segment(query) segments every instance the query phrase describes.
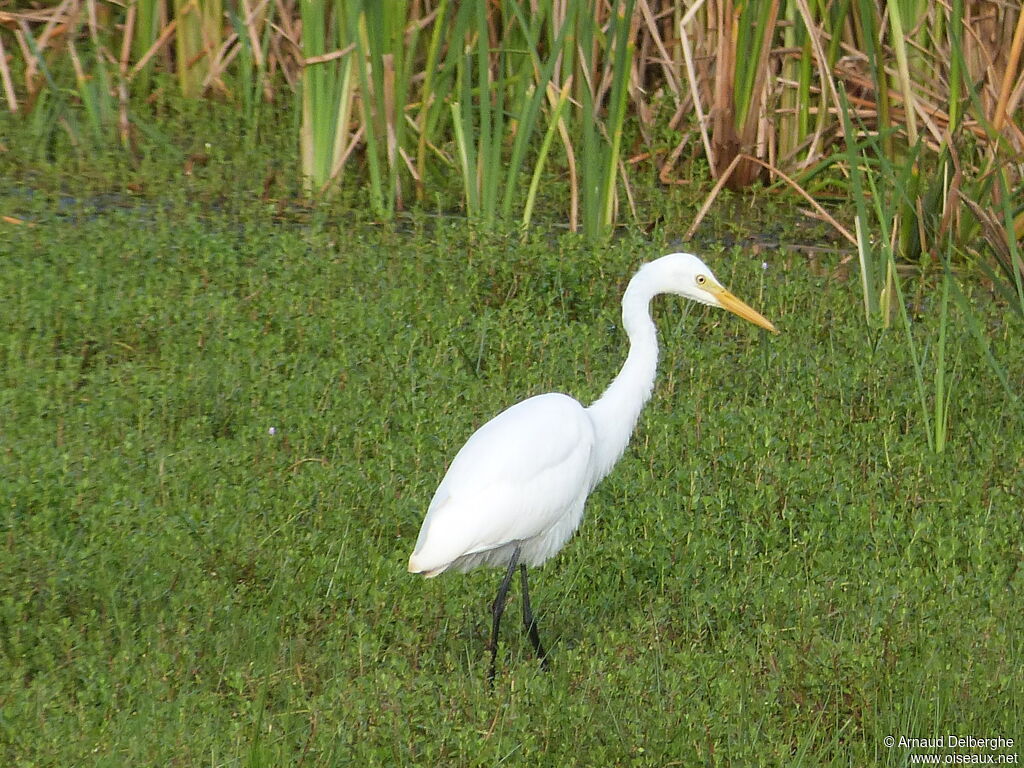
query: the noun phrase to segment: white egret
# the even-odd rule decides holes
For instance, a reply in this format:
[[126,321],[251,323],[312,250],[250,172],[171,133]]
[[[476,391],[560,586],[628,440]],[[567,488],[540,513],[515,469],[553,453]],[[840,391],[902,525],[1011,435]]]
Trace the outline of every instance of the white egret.
[[547,663],[529,602],[526,565],[538,566],[558,552],[580,525],[587,497],[624,453],[643,406],[651,396],[656,374],[659,343],[648,305],[656,295],[667,293],[726,309],[763,328],[778,333],[770,321],[722,287],[707,266],[695,255],[675,252],[644,265],[630,281],[622,299],[622,321],[631,347],[622,369],[598,400],[587,408],[567,394],[551,393],[534,396],[508,408],[478,429],[456,455],[432,499],[408,564],[408,571],[432,577],[452,568],[464,571],[483,565],[507,569],[492,607],[491,664],[489,678],[494,681],[499,625],[509,586],[518,563],[522,572],[523,622],[540,662]]

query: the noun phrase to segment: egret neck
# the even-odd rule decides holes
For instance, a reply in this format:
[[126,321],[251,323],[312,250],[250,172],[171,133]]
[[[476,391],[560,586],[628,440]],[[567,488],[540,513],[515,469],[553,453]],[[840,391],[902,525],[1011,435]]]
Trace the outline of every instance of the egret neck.
[[622,299],[622,321],[630,346],[627,358],[620,372],[600,397],[587,410],[595,429],[596,437],[594,448],[596,475],[593,480],[594,486],[608,474],[625,451],[642,409],[651,396],[656,375],[658,352],[657,330],[650,314],[649,304],[659,291],[646,266],[640,270],[629,283]]

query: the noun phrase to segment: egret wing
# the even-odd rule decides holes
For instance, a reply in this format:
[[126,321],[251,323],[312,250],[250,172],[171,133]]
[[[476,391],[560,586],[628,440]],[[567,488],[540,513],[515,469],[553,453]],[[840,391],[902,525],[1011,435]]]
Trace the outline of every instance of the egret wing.
[[530,398],[506,410],[477,430],[456,455],[432,500],[418,538],[413,560],[424,570],[443,568],[462,555],[501,547],[515,541],[524,541],[543,534],[582,504],[591,489],[592,471],[593,427],[581,404],[566,395],[550,394]]

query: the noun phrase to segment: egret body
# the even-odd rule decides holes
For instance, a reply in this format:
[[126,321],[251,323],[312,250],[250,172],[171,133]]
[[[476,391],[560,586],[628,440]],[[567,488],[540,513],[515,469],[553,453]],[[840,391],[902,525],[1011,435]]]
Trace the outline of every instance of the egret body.
[[761,327],[777,333],[772,323],[721,286],[707,266],[696,256],[676,252],[646,264],[630,280],[622,300],[622,322],[630,344],[627,359],[619,373],[597,401],[586,407],[567,394],[545,393],[514,404],[478,429],[459,450],[432,498],[407,569],[430,578],[450,569],[464,571],[483,565],[507,569],[492,608],[491,681],[495,673],[498,629],[510,583],[518,563],[522,575],[524,623],[540,661],[547,661],[529,603],[526,566],[539,566],[561,549],[581,523],[587,497],[624,453],[641,411],[651,395],[656,375],[658,340],[648,305],[657,294],[669,293],[728,310]]

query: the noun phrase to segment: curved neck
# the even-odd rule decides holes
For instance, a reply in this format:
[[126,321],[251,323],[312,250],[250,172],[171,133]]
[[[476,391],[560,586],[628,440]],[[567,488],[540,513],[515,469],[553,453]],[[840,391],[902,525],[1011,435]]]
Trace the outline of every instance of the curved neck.
[[650,301],[656,293],[641,270],[631,281],[622,300],[622,320],[630,345],[628,356],[620,372],[600,397],[587,410],[596,431],[595,462],[598,475],[593,479],[594,485],[607,475],[626,449],[642,408],[651,396],[656,373],[658,354],[657,332],[649,311]]

